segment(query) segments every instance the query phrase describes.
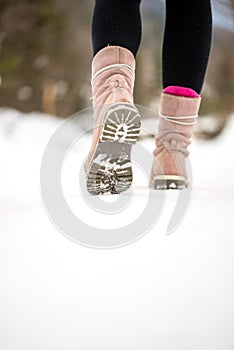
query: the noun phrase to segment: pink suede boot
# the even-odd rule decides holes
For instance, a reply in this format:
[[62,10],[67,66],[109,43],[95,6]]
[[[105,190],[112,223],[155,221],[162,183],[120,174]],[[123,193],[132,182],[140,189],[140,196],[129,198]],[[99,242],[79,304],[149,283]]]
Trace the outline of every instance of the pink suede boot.
[[85,165],[85,169],[87,176],[87,188],[90,194],[96,194],[109,192],[113,194],[127,190],[131,184],[132,180],[132,173],[130,157],[132,144],[136,143],[140,130],[140,116],[138,111],[133,102],[133,94],[135,75],[135,60],[133,54],[127,49],[117,46],[108,46],[97,53],[94,58],[92,64],[92,90],[94,114],[94,126],[92,144]]
[[174,189],[187,187],[189,183],[186,168],[185,159],[189,154],[187,147],[191,143],[190,139],[192,135],[192,131],[197,118],[201,100],[199,95],[191,97],[183,96],[173,95],[164,91],[161,95],[159,117],[159,131],[155,138],[156,148],[153,153],[155,157],[153,163],[150,178],[150,187],[157,189]]

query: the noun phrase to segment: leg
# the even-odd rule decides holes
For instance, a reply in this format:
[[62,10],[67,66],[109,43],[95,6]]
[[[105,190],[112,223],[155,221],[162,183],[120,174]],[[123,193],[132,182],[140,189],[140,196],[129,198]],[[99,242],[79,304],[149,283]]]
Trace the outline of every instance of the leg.
[[212,20],[210,0],[198,0],[194,1],[182,0],[176,1],[170,0],[166,0],[166,19],[164,35],[163,52],[163,87],[174,86],[188,87],[194,90],[199,94],[202,88],[203,83],[210,51],[212,27]]
[[126,48],[132,52],[134,56],[136,56],[141,40],[141,25],[140,6],[141,0],[96,0],[95,5],[92,22],[92,33],[93,53],[94,55],[100,50],[109,45],[117,45]]
[[199,0],[191,2],[187,0],[166,0],[166,19],[163,48],[163,91],[161,95],[158,132],[156,136],[156,148],[153,153],[155,157],[152,168],[150,182],[151,186],[157,189],[185,187],[188,183],[188,177],[186,167],[185,159],[189,154],[187,149],[191,141],[192,131],[197,118],[201,100],[200,92],[202,88],[203,83],[210,51],[212,26],[212,21],[210,0]]

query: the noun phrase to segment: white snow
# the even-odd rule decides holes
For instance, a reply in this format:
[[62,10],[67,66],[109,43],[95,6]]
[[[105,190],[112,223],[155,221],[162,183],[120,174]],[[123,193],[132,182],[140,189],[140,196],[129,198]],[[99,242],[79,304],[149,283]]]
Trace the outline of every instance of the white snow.
[[[192,201],[184,220],[173,234],[166,236],[166,229],[178,195],[177,191],[169,191],[163,213],[158,223],[140,240],[123,248],[105,251],[86,248],[72,242],[57,231],[44,211],[40,194],[40,166],[43,153],[51,135],[62,123],[61,119],[36,113],[25,115],[14,110],[2,109],[0,113],[0,344],[1,350],[149,350],[234,350],[234,253],[234,185],[233,181],[234,169],[234,119],[231,120],[221,136],[210,142],[194,140],[191,148],[194,182]],[[62,181],[65,196],[74,212],[88,222],[92,219],[92,223],[98,227],[118,227],[133,221],[144,208],[148,194],[147,180],[137,167],[133,188],[134,194],[131,204],[120,214],[103,216],[86,205],[78,190],[78,169],[90,144],[90,136],[85,136],[71,151],[65,162]],[[149,150],[153,150],[153,141],[146,140],[142,142]],[[113,201],[107,196],[104,201]]]

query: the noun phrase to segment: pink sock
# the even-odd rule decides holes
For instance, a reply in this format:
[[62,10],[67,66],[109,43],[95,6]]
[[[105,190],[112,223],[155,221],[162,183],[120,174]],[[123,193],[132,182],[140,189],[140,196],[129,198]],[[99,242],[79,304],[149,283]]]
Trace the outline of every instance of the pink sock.
[[176,86],[168,86],[162,91],[165,93],[173,95],[187,97],[194,98],[199,97],[199,94],[195,91],[193,89],[184,87]]

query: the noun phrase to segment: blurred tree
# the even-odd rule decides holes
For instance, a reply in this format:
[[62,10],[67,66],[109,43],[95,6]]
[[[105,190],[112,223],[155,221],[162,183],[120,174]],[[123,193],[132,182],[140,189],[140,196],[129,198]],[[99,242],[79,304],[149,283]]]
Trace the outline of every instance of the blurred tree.
[[41,91],[43,83],[44,72],[50,60],[57,55],[60,49],[61,35],[64,24],[64,19],[62,14],[54,9],[54,0],[48,0],[35,1],[25,0],[18,1],[14,0],[7,1],[1,0],[0,7],[0,18],[1,46],[0,69],[2,80],[2,85],[0,91],[0,97],[1,105],[8,105],[25,110],[37,109],[41,109]]
[[0,98],[0,105],[13,107],[25,111],[40,110],[61,115],[67,115],[84,106],[87,101],[87,95],[85,90],[87,77],[87,71],[82,63],[87,61],[89,49],[89,31],[87,24],[90,11],[86,3],[81,1],[45,0],[36,1],[30,0],[0,0],[0,73],[1,77]]

